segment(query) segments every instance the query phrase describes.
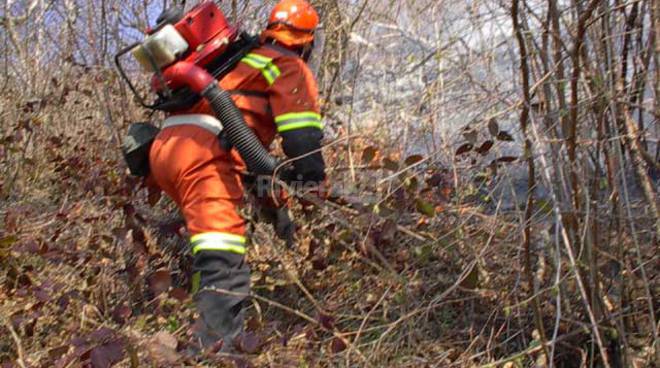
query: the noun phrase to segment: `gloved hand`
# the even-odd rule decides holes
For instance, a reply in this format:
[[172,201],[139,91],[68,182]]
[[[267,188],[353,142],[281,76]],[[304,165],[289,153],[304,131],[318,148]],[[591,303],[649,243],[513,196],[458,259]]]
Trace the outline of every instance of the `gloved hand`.
[[[276,235],[281,239],[286,241],[287,247],[292,248],[294,244],[295,238],[296,224],[292,221],[286,204],[289,199],[289,194],[281,186],[276,184],[273,188],[270,177],[258,177],[251,180],[246,184],[252,194],[256,200],[255,204],[257,209],[256,213],[257,221],[265,222],[273,225]],[[292,166],[283,168],[285,175],[293,175]],[[282,170],[277,174],[282,181]]]
[[289,190],[293,191],[294,196],[312,196],[325,201],[329,196],[330,186],[329,181],[325,175],[321,175],[305,173],[300,172],[297,168],[291,165],[284,168],[278,172],[278,178],[289,186]]
[[294,182],[302,180],[302,176],[298,173],[293,165],[289,164],[278,171],[277,176],[279,179],[288,185],[292,185]]
[[288,248],[292,248],[295,242],[295,238],[296,224],[290,219],[288,208],[282,207],[277,209],[276,221],[274,224],[275,231],[277,235],[280,239],[285,240],[286,244]]
[[291,248],[294,243],[294,237],[296,229],[296,224],[290,219],[288,208],[284,207],[276,207],[264,205],[261,205],[258,212],[258,220],[268,223],[273,225],[276,235],[281,239],[286,241],[287,247]]

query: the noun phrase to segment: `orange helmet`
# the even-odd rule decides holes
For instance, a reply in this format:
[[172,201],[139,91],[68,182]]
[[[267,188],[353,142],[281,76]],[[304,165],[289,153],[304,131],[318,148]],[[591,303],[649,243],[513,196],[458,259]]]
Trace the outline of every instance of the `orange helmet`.
[[305,0],[281,0],[272,10],[267,28],[264,32],[265,36],[276,40],[287,46],[301,46],[312,42],[314,38],[313,34],[319,22],[319,16],[312,6]]

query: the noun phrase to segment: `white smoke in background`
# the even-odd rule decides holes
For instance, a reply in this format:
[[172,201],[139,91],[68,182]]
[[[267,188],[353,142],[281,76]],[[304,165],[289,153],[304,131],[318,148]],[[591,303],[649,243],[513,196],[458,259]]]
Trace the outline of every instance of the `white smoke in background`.
[[[414,5],[403,2],[398,5],[397,16],[388,19],[364,12],[363,19],[350,34],[349,53],[341,75],[340,94],[351,97],[353,103],[345,108],[345,114],[352,114],[354,124],[374,126],[374,116],[382,116],[391,121],[382,121],[382,126],[393,125],[392,133],[399,135],[403,126],[411,133],[428,130],[429,121],[434,121],[436,138],[459,135],[459,129],[468,124],[485,121],[489,115],[505,108],[515,90],[516,71],[511,69],[514,45],[511,37],[509,16],[501,9],[488,9],[487,4],[476,6],[470,1],[452,2],[439,1],[428,9],[416,9]],[[500,124],[508,125],[506,117]]]
[[314,46],[313,50],[308,61],[308,65],[315,76],[317,76],[321,66],[322,57],[324,52],[325,44],[325,30],[321,24],[317,29],[315,33]]

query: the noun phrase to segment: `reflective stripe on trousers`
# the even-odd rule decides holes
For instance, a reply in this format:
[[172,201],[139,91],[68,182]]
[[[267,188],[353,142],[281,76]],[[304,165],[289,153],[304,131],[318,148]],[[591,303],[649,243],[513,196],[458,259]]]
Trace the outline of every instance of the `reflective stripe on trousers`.
[[191,237],[192,254],[195,255],[201,251],[225,251],[243,255],[246,251],[245,246],[246,238],[242,236],[228,233],[216,232],[208,232],[197,234]]
[[208,347],[223,338],[225,343],[230,343],[242,330],[244,318],[243,313],[244,302],[248,297],[250,290],[250,270],[244,259],[245,247],[245,238],[235,234],[219,232],[208,232],[197,234],[191,238],[194,256],[193,265],[193,299],[200,315],[200,329],[195,333],[197,338],[201,339],[204,346]]
[[[226,252],[242,256],[246,253],[245,242],[246,244],[246,238],[235,234],[219,232],[208,232],[197,234],[191,237],[191,244],[193,256],[197,256],[199,252]],[[195,272],[192,276],[192,292],[193,294],[200,290],[202,282],[200,272]]]

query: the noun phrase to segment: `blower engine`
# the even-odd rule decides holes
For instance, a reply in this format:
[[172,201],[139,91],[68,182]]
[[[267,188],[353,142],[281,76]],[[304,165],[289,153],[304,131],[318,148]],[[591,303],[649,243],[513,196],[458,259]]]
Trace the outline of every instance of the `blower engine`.
[[[258,175],[271,175],[277,166],[277,160],[268,153],[252,130],[247,126],[242,115],[227,92],[219,87],[217,80],[230,70],[253,48],[257,45],[257,39],[248,35],[229,25],[224,15],[213,1],[203,1],[185,14],[180,8],[172,8],[163,12],[159,17],[155,28],[146,30],[147,35],[144,40],[122,49],[114,58],[118,71],[138,100],[146,108],[165,111],[177,111],[193,105],[201,98],[205,98],[223,127],[223,132],[230,144],[235,147],[251,172]],[[120,59],[130,52],[145,71],[152,73],[151,88],[158,96],[155,102],[148,104],[137,90],[125,71]],[[150,145],[155,135],[152,130],[129,129],[129,136],[136,131],[142,131],[139,137],[129,137],[123,147],[124,154],[132,172],[137,175],[132,168],[136,161],[144,162],[144,145]]]

